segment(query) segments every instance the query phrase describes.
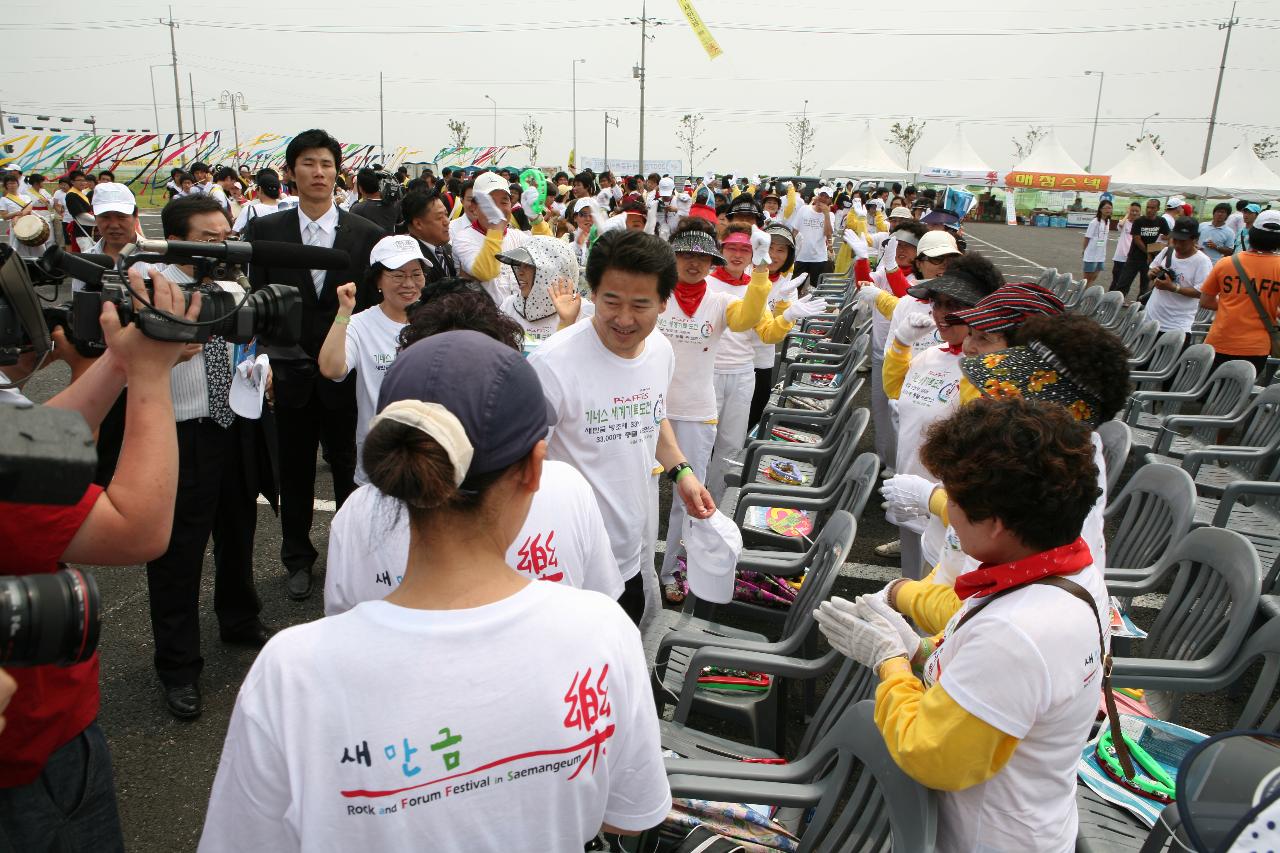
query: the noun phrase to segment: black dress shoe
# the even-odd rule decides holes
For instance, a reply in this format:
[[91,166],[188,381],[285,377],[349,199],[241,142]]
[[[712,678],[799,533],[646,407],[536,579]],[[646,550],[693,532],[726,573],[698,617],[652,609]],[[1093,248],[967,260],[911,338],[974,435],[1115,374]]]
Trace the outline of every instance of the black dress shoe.
[[221,629],[220,635],[223,642],[257,648],[262,648],[275,633],[277,629],[266,626],[260,620],[256,620],[242,627],[231,630]]
[[287,583],[287,592],[290,599],[297,601],[305,600],[310,596],[312,589],[312,579],[310,570],[304,569],[290,573]]
[[166,704],[171,714],[179,720],[193,720],[199,717],[201,713],[201,694],[197,683],[168,686],[165,691]]

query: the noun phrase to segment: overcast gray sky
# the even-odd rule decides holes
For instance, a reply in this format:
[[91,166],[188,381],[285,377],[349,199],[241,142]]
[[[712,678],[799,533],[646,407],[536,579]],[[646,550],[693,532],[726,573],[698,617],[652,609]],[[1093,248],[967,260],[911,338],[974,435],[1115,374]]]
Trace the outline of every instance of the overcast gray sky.
[[[698,169],[785,174],[793,157],[787,129],[805,106],[817,127],[813,165],[828,166],[845,151],[850,130],[869,119],[882,140],[893,120],[917,117],[928,121],[912,165],[928,164],[961,122],[976,151],[998,169],[1013,165],[1012,138],[1032,124],[1055,128],[1064,147],[1083,164],[1088,160],[1098,79],[1084,70],[1105,71],[1094,171],[1104,171],[1121,159],[1144,117],[1159,112],[1146,126],[1160,135],[1172,165],[1191,178],[1199,174],[1207,124],[1230,2],[1064,0],[1060,2],[923,0],[900,5],[852,0],[694,0],[725,54],[709,61],[674,0],[648,0],[648,16],[662,21],[649,45],[645,159],[678,159],[675,125],[686,112],[704,116],[704,146],[718,150]],[[346,141],[378,143],[378,71],[385,73],[386,144],[419,147],[429,156],[449,142],[445,121],[456,117],[471,124],[471,144],[489,144],[493,137],[491,95],[498,104],[498,143],[517,144],[527,115],[545,125],[541,162],[565,162],[571,143],[571,62],[578,57],[577,144],[580,156],[602,156],[603,110],[621,119],[609,136],[610,158],[636,157],[639,118],[638,87],[631,68],[639,59],[639,28],[624,21],[640,15],[641,0],[357,3],[331,0],[237,3],[174,3],[185,122],[188,72],[198,101],[227,89],[243,92],[251,109],[240,115],[241,139],[266,131],[287,134],[319,124]],[[101,127],[152,127],[150,66],[169,60],[169,30],[156,22],[168,7],[147,3],[68,0],[56,3],[6,2],[0,105],[16,114],[94,112]],[[1242,142],[1280,131],[1279,0],[1239,2],[1210,166]],[[175,130],[172,72],[167,67],[154,70],[162,131]],[[230,129],[229,112],[208,105],[209,125]]]

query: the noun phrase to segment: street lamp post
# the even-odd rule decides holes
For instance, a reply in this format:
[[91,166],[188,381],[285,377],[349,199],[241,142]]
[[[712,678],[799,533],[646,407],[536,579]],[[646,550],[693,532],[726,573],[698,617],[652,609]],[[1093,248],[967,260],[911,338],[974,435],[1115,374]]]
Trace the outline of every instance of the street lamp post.
[[576,134],[576,68],[577,64],[586,62],[586,59],[578,58],[573,60],[571,64],[572,76],[572,148],[575,164],[580,159],[577,151]]
[[1150,119],[1159,116],[1161,112],[1155,112],[1142,120],[1140,127],[1140,131],[1139,142],[1145,137],[1145,124]]
[[1100,105],[1103,86],[1105,79],[1105,71],[1097,71],[1087,70],[1084,72],[1086,76],[1096,73],[1099,77],[1099,82],[1091,142],[1089,159],[1086,171],[1092,172],[1092,162],[1094,154],[1100,110]]
[[240,163],[239,159],[240,151],[238,132],[238,122],[236,114],[237,109],[246,110],[245,97],[241,92],[231,92],[224,89],[221,94],[219,104],[220,108],[229,108],[232,114],[235,149],[233,160],[238,170]]
[[604,167],[605,171],[610,170],[608,154],[608,130],[610,125],[617,127],[619,126],[619,119],[616,117],[610,117],[606,110],[604,114]]
[[493,143],[495,162],[497,157],[497,106],[496,101],[490,96],[486,94],[483,98],[490,100],[493,105]]

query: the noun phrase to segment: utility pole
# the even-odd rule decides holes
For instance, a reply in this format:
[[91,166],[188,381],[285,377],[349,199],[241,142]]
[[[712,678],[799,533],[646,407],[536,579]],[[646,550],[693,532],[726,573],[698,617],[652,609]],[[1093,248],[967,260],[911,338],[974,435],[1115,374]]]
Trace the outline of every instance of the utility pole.
[[1234,25],[1238,20],[1235,16],[1236,3],[1233,2],[1231,16],[1225,24],[1218,25],[1219,30],[1226,29],[1226,34],[1215,92],[1208,127],[1205,147],[1202,161],[1201,174],[1207,171],[1220,95],[1227,57],[1232,29]]
[[380,160],[385,161],[386,157],[385,150],[384,106],[383,95],[383,72],[379,71],[379,114],[380,136]]
[[581,160],[580,155],[577,151],[576,134],[576,66],[580,63],[585,63],[586,59],[576,58],[571,62],[571,76],[572,80],[571,84],[572,94],[572,149],[575,161],[575,164]]
[[[169,28],[171,43],[171,51],[173,78],[175,93],[175,109],[177,117],[178,132],[180,140],[184,133],[184,129],[180,101],[180,86],[176,50],[176,38],[175,31],[178,26],[173,19],[171,6],[169,6],[169,21],[160,20],[162,24],[166,24]],[[181,158],[184,167],[186,165],[185,146]]]
[[1093,161],[1100,110],[1100,105],[1103,86],[1105,79],[1105,71],[1099,71],[1085,70],[1086,76],[1096,73],[1099,75],[1099,83],[1091,141],[1090,153],[1088,163],[1086,167],[1086,172],[1092,172]]
[[219,104],[220,108],[230,108],[233,121],[233,131],[235,146],[234,162],[238,170],[240,163],[240,149],[238,133],[238,122],[236,114],[236,109],[247,110],[243,93],[224,90],[221,94]]
[[[641,27],[641,55],[639,65],[633,67],[633,78],[638,79],[640,88],[639,121],[639,135],[638,172],[645,173],[644,159],[645,101],[646,67],[646,50],[647,40],[653,37],[647,35],[647,25],[651,22],[647,17],[647,0],[642,0],[642,14],[640,20],[628,19],[629,23],[639,23]],[[664,22],[652,20],[655,27],[660,25]]]
[[619,127],[619,120],[616,116],[611,118],[607,112],[604,113],[604,165],[605,171],[610,170],[608,154],[608,129],[611,124],[615,127]]
[[190,99],[191,117],[193,132],[198,138],[199,133],[196,118],[196,104],[194,96],[193,75],[189,72],[189,89]]

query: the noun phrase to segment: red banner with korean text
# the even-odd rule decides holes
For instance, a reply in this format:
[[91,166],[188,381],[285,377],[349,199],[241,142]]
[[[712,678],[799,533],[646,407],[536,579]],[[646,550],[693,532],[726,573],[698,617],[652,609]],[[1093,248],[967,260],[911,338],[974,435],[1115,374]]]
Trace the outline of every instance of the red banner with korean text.
[[1101,175],[1046,173],[1013,171],[1005,173],[1005,187],[1016,189],[1055,191],[1101,192],[1106,190],[1109,185],[1109,176]]

